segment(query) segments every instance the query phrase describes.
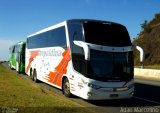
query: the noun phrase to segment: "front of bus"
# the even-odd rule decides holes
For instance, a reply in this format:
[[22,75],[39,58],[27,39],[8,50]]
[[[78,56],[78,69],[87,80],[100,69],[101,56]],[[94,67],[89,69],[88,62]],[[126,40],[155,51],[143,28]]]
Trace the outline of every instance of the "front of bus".
[[134,74],[134,70],[133,55],[132,46],[129,35],[127,29],[122,25],[111,22],[101,21],[82,20],[80,23],[72,24],[73,30],[72,34],[73,42],[71,49],[73,67],[75,71],[74,75],[78,76],[78,96],[82,97],[82,98],[91,100],[114,99],[131,98],[134,93],[134,79],[133,81]]

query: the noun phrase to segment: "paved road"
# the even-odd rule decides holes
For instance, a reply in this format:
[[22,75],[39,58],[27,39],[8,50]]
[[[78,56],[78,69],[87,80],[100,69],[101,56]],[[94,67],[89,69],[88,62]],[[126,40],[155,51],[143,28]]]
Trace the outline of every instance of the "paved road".
[[[132,99],[116,100],[112,100],[94,101],[87,101],[77,97],[70,98],[71,100],[76,102],[84,106],[89,108],[98,113],[136,113],[160,113],[160,82],[147,80],[140,78],[135,78],[135,94],[133,98]],[[63,96],[61,91],[60,90],[48,85],[44,83],[38,83],[39,86],[48,90],[61,96]],[[29,81],[31,81],[28,76],[22,74],[18,75],[24,78]],[[7,68],[7,64],[5,63],[4,64]],[[13,72],[15,72],[14,70]]]

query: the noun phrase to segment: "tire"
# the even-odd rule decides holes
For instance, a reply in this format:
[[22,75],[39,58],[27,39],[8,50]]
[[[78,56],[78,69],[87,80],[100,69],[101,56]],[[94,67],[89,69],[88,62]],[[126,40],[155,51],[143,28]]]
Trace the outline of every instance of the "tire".
[[33,72],[33,81],[35,81],[36,83],[40,80],[37,79],[37,73],[35,69]]
[[16,69],[17,73],[20,73],[19,64],[20,63],[16,62]]
[[9,61],[9,67],[12,71],[11,63]]
[[33,82],[33,73],[31,68],[30,71],[30,78]]
[[10,65],[10,69],[13,70],[11,61],[9,64]]
[[70,89],[70,85],[69,82],[67,78],[65,78],[65,80],[63,82],[62,88],[63,94],[67,97],[71,97],[72,93],[71,95]]

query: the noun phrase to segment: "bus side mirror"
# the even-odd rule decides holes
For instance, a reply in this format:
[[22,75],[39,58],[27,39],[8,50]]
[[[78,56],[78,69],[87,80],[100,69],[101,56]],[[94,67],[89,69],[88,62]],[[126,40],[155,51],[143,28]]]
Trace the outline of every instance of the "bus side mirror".
[[85,60],[88,60],[89,62],[90,58],[90,48],[89,47],[85,42],[81,41],[75,41],[77,40],[73,41],[74,44],[78,46],[83,48],[85,56]]
[[132,47],[136,49],[140,52],[140,56],[141,68],[143,68],[144,57],[144,53],[143,49],[139,46],[134,46]]

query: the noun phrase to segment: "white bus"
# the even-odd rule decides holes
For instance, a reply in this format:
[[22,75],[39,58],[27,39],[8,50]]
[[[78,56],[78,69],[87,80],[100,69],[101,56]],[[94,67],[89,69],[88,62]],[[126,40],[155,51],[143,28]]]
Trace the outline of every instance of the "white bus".
[[41,81],[61,89],[65,96],[69,97],[73,94],[84,99],[91,100],[115,99],[130,98],[134,95],[134,73],[133,52],[133,48],[127,29],[123,25],[116,23],[105,21],[96,20],[80,19],[74,19],[72,20],[68,20],[53,26],[47,28],[28,36],[26,46],[26,59],[25,63],[26,70],[26,74],[29,75],[32,80],[36,81]]

